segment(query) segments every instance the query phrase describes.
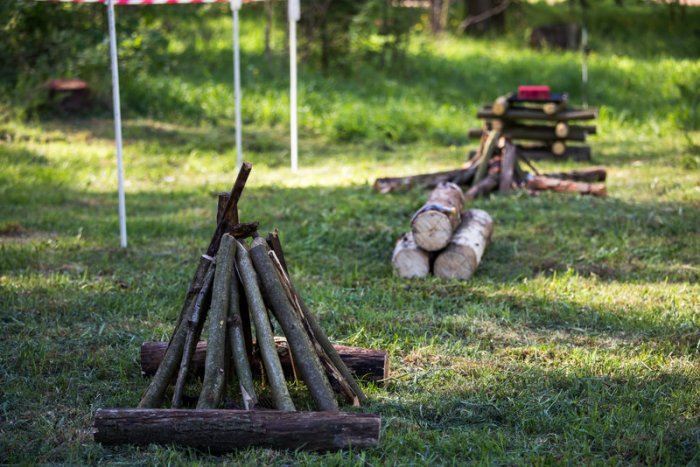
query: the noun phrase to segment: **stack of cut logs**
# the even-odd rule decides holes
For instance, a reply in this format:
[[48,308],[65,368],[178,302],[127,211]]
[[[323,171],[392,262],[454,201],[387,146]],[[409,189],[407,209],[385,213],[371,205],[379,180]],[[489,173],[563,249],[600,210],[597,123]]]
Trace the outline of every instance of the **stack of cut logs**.
[[[353,375],[386,376],[386,353],[369,349],[343,348],[332,344],[290,280],[277,230],[265,240],[257,234],[257,223],[239,223],[237,204],[252,166],[245,162],[230,194],[220,195],[217,227],[206,253],[201,257],[170,343],[145,343],[141,355],[150,355],[144,372],[156,372],[137,409],[99,409],[95,421],[95,440],[105,444],[169,444],[174,443],[218,453],[254,446],[289,449],[327,450],[376,446],[379,438],[380,416],[371,414],[339,412],[335,392],[339,392],[348,404],[358,406],[368,400]],[[282,359],[295,376],[299,375],[319,412],[298,412],[288,390]],[[224,410],[226,387],[235,372],[242,410]],[[181,409],[195,398],[186,396],[186,387],[197,386],[189,375],[198,367],[203,367],[203,377],[195,409]],[[276,411],[261,410],[260,385],[254,382],[255,373],[264,375]],[[273,337],[268,308],[284,332],[285,338]],[[170,384],[174,383],[170,409],[160,409]],[[208,343],[198,342],[208,316]],[[252,339],[251,318],[255,328],[256,340]],[[253,236],[249,247],[244,239]],[[350,362],[355,374],[345,363]]]
[[400,237],[395,246],[392,258],[392,264],[398,275],[405,278],[423,277],[429,274],[431,270],[436,277],[447,278],[470,279],[477,267],[490,240],[494,222],[485,211],[477,209],[462,211],[465,200],[464,194],[459,186],[450,182],[441,182],[429,195],[426,202],[414,215],[411,221],[411,231]]
[[593,120],[597,118],[597,109],[589,109],[569,108],[567,94],[551,94],[548,87],[532,86],[520,86],[518,93],[499,97],[494,102],[477,112],[477,117],[483,120],[483,128],[469,130],[469,136],[473,138],[482,138],[486,132],[497,132],[509,139],[518,142],[517,149],[522,155],[530,160],[555,159],[561,160],[568,159],[587,161],[591,159],[591,148],[585,145],[571,145],[570,142],[585,142],[588,134],[596,134],[596,125],[572,125],[574,121]]

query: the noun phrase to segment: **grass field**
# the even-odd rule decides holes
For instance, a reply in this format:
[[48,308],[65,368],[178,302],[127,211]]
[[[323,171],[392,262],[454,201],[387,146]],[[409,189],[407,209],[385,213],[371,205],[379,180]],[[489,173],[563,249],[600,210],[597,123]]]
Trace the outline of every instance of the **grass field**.
[[[690,8],[684,22],[669,22],[666,8],[631,4],[623,15],[613,8],[600,10],[592,27],[591,104],[600,108],[599,134],[591,139],[596,163],[608,166],[608,199],[551,194],[495,196],[472,203],[495,219],[494,236],[475,277],[468,283],[432,279],[403,281],[391,275],[390,258],[393,245],[427,195],[423,190],[377,196],[370,187],[376,177],[458,167],[475,144],[465,138],[480,105],[524,82],[546,82],[580,100],[578,54],[571,52],[534,52],[523,47],[527,24],[515,22],[507,35],[496,38],[414,38],[402,67],[385,70],[359,59],[353,69],[322,74],[302,65],[300,79],[300,172],[292,175],[289,166],[285,55],[281,51],[268,62],[263,57],[259,17],[243,16],[244,154],[254,167],[241,203],[242,220],[259,221],[263,232],[279,227],[294,280],[334,342],[389,350],[391,361],[390,379],[380,386],[364,385],[372,403],[360,410],[382,414],[382,438],[378,449],[322,454],[254,449],[219,457],[174,447],[103,447],[92,442],[92,421],[98,407],[135,407],[149,380],[140,377],[139,348],[143,341],[168,339],[198,258],[213,231],[217,192],[230,189],[235,173],[228,19],[210,8],[177,25],[181,39],[169,42],[166,74],[150,63],[122,78],[125,101],[124,128],[129,249],[119,249],[113,127],[109,115],[98,112],[79,118],[13,118],[14,101],[6,100],[0,125],[0,318],[5,336],[0,343],[0,463],[23,463],[431,465],[438,464],[700,464],[700,125],[698,107],[700,40],[692,29],[700,13]],[[569,8],[522,4],[523,18],[562,19]],[[540,163],[542,170],[578,168],[574,163]],[[638,28],[621,34],[619,25]]]

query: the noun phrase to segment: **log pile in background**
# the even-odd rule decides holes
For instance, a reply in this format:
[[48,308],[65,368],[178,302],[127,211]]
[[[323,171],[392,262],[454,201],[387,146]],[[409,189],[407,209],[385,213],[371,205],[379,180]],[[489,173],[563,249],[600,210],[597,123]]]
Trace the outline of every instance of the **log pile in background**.
[[581,125],[577,122],[597,119],[597,109],[568,108],[568,95],[549,93],[549,87],[534,91],[528,87],[521,87],[517,93],[499,97],[491,105],[487,105],[477,112],[477,117],[483,120],[482,128],[469,130],[469,136],[473,138],[482,138],[486,132],[496,131],[510,140],[518,142],[518,151],[530,160],[557,159],[591,160],[591,148],[586,145],[572,145],[571,142],[582,143],[586,141],[587,135],[596,134],[596,125]]
[[458,278],[466,281],[473,275],[490,240],[494,222],[485,211],[474,209],[462,211],[465,200],[465,195],[459,186],[450,182],[441,182],[430,194],[426,202],[414,215],[411,221],[411,232],[406,233],[397,241],[392,256],[392,264],[398,275],[405,278],[424,277],[432,271],[435,276],[445,278]]
[[[237,205],[252,166],[245,162],[230,194],[220,196],[216,230],[205,255],[201,257],[169,344],[145,343],[145,347],[152,347],[149,373],[157,365],[153,378],[136,409],[99,409],[95,421],[95,440],[104,444],[130,443],[134,444],[175,443],[219,453],[250,446],[289,449],[326,450],[377,446],[381,421],[379,415],[339,412],[335,391],[349,404],[357,406],[368,401],[354,377],[371,374],[375,380],[386,377],[387,353],[370,349],[344,348],[331,343],[291,282],[277,232],[271,234],[266,241],[256,233],[257,223],[239,224]],[[319,412],[297,412],[286,383],[290,365],[293,374],[303,380]],[[192,398],[185,395],[189,375],[203,369],[203,378],[195,409],[180,410]],[[276,412],[261,410],[255,376],[262,374],[270,393]],[[233,373],[239,385],[234,391],[240,395],[240,405],[246,410],[221,410]],[[275,337],[272,332],[268,308],[284,332],[285,338]],[[160,409],[172,383],[171,409]],[[208,327],[208,343],[198,342],[205,323]],[[254,324],[256,339],[252,339],[251,320]],[[244,239],[253,236],[249,247]]]

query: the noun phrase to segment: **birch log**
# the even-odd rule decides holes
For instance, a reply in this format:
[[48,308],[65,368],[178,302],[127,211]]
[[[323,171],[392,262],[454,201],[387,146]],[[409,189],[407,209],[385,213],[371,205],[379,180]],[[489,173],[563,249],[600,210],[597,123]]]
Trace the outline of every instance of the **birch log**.
[[493,221],[486,211],[472,208],[464,213],[462,222],[451,240],[449,245],[437,258],[434,265],[434,276],[444,278],[456,278],[464,280],[470,279],[478,267],[486,247],[490,241],[493,228]]
[[392,265],[400,277],[405,278],[409,278],[424,277],[428,275],[430,268],[430,256],[428,252],[420,248],[416,243],[412,232],[408,232],[400,237],[395,246],[392,257]]
[[415,213],[411,221],[411,229],[416,244],[427,251],[436,251],[445,247],[449,242],[454,231],[460,223],[460,215],[464,202],[464,196],[460,187],[452,183],[441,183],[430,193],[424,206]]

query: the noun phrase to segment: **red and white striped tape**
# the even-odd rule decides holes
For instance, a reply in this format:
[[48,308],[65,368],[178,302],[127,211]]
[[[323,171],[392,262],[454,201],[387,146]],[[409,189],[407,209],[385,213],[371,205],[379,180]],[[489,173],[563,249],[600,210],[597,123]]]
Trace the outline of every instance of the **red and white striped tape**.
[[[231,0],[113,0],[113,5],[138,5],[161,4],[193,4],[216,3],[229,3]],[[42,1],[69,3],[107,3],[107,0],[44,0]],[[248,3],[256,1],[265,1],[263,0],[242,0],[243,3]]]

